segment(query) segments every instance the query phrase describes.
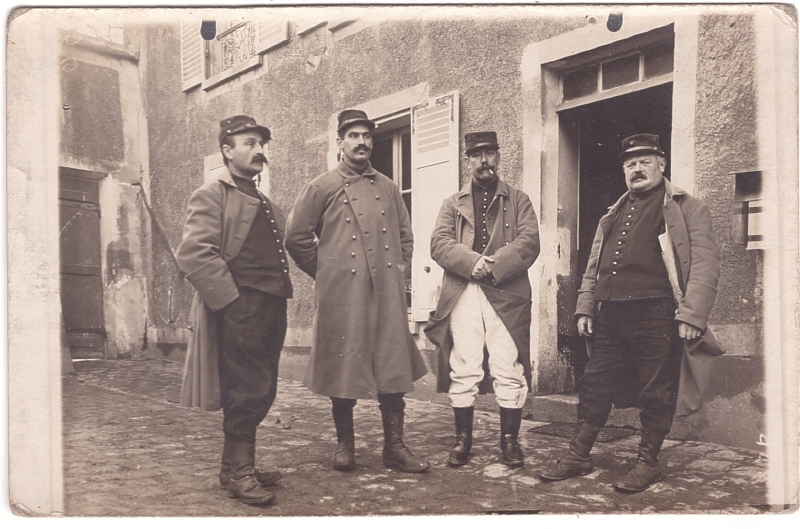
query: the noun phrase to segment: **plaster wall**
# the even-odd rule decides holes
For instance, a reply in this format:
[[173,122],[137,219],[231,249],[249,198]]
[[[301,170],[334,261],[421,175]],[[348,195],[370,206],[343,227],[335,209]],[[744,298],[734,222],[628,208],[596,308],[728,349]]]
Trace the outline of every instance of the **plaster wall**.
[[65,70],[76,69],[97,74],[79,76],[71,82],[62,82],[60,166],[106,174],[99,182],[100,200],[100,234],[104,321],[106,333],[106,357],[123,358],[139,354],[144,350],[147,315],[147,299],[144,258],[150,255],[144,246],[149,235],[149,220],[143,215],[144,209],[137,197],[146,155],[141,144],[141,128],[145,125],[141,112],[142,100],[137,56],[138,36],[133,30],[126,38],[126,45],[104,43],[98,39],[82,36],[74,32],[62,33],[61,60],[62,77],[68,75]]

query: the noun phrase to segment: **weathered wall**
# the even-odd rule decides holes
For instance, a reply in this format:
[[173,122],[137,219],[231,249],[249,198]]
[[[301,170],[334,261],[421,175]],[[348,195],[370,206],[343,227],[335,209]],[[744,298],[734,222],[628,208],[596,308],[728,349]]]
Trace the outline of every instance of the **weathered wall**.
[[110,43],[72,31],[61,33],[61,117],[60,166],[109,175],[100,180],[100,235],[102,262],[104,324],[107,334],[106,353],[109,358],[125,357],[141,353],[144,347],[147,316],[146,304],[145,258],[149,256],[147,245],[148,220],[142,217],[143,208],[136,197],[146,155],[141,144],[143,120],[137,53],[139,36],[135,30],[130,30],[124,43]]
[[[149,135],[153,204],[174,248],[179,242],[189,193],[203,182],[203,157],[216,151],[219,119],[243,112],[270,126],[274,136],[270,146],[270,196],[287,213],[304,183],[327,169],[328,120],[331,113],[404,90],[420,83],[428,83],[431,97],[459,89],[462,151],[464,132],[491,129],[498,131],[501,153],[500,175],[514,185],[522,186],[522,125],[519,65],[523,47],[533,40],[543,39],[585,23],[584,16],[554,18],[514,16],[502,8],[493,15],[478,19],[455,19],[397,20],[371,26],[334,43],[325,25],[299,37],[292,23],[289,43],[266,54],[268,66],[246,74],[206,93],[199,89],[181,93],[179,54],[160,51],[179,48],[178,23],[147,28],[146,107],[150,122]],[[294,266],[291,271],[296,297],[289,303],[289,347],[306,335],[312,324],[314,302],[312,281]],[[150,285],[154,313],[167,305],[166,285],[172,266],[162,244],[154,244],[154,278]],[[192,289],[182,287],[183,297],[177,301],[184,315],[188,310]],[[427,237],[418,233],[416,251],[427,251]],[[466,167],[461,168],[461,183],[467,179]]]

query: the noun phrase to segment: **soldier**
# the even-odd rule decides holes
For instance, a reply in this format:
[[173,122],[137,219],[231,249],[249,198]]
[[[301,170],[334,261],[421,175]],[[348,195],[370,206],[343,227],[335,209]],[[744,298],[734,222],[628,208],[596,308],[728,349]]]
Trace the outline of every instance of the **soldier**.
[[[579,294],[576,313],[578,333],[591,341],[591,353],[583,375],[579,380],[578,429],[565,455],[547,468],[536,471],[541,478],[552,481],[588,474],[593,470],[590,451],[601,427],[605,424],[613,403],[638,401],[642,430],[636,466],[613,485],[620,491],[640,492],[664,478],[658,457],[663,442],[671,427],[675,410],[682,348],[695,345],[706,334],[706,324],[716,297],[720,268],[719,250],[712,228],[710,210],[701,201],[675,186],[663,176],[666,160],[657,135],[640,134],[624,139],[620,156],[628,190],[600,220]],[[669,269],[675,272],[671,281]]]
[[[496,133],[490,131],[466,134],[466,160],[473,176],[459,192],[445,200],[440,210],[431,240],[431,256],[444,270],[442,289],[437,308],[425,329],[428,336],[439,349],[438,391],[447,392],[455,415],[456,441],[449,455],[450,466],[460,466],[466,463],[471,450],[474,403],[481,384],[484,391],[488,390],[489,374],[493,379],[493,388],[500,408],[502,461],[511,468],[524,465],[524,456],[518,441],[522,412],[530,384],[531,287],[527,273],[540,251],[537,219],[531,201],[525,193],[499,179],[497,172],[500,157]],[[484,349],[488,357],[488,374],[484,370]]]
[[219,478],[221,487],[246,504],[270,504],[277,498],[267,488],[281,479],[280,471],[260,472],[254,468],[256,428],[267,414],[276,396],[279,359],[287,327],[287,298],[292,298],[292,287],[282,241],[285,218],[270,200],[257,190],[254,180],[267,161],[262,148],[272,137],[268,128],[257,124],[252,117],[237,115],[220,122],[219,143],[226,169],[215,179],[196,190],[190,198],[182,241],[177,252],[179,266],[196,290],[190,316],[193,333],[189,343],[181,401],[183,405],[200,407],[209,410],[223,409],[223,429],[225,437]]
[[426,374],[425,365],[408,329],[404,279],[409,274],[413,245],[410,219],[397,185],[371,167],[372,135],[375,125],[361,110],[345,110],[338,115],[338,144],[341,158],[337,167],[312,180],[301,190],[288,222],[286,247],[299,268],[315,279],[316,308],[312,352],[305,378],[305,385],[316,393],[330,397],[338,444],[333,456],[333,469],[346,472],[355,468],[353,409],[358,399],[376,399],[380,402],[385,439],[383,461],[385,466],[413,473],[425,472],[430,464],[415,455],[403,443],[404,394],[413,390],[413,382]]

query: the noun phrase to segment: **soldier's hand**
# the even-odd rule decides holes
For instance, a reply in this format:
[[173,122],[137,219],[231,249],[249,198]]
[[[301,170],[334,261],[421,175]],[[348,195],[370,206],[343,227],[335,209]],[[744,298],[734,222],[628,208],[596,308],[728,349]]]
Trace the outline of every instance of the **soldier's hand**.
[[481,256],[475,264],[471,272],[471,278],[479,281],[486,277],[492,271],[488,263],[494,263],[495,261],[493,258],[485,256]]
[[577,324],[579,335],[583,337],[593,337],[594,333],[593,326],[593,319],[588,316],[583,315],[579,317]]
[[687,340],[693,340],[698,338],[702,335],[702,330],[690,324],[683,322],[679,322],[678,333],[681,338]]

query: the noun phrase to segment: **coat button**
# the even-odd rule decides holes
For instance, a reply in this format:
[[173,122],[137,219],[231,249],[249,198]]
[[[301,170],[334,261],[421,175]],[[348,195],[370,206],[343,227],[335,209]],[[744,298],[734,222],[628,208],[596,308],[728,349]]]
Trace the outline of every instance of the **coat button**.
[[391,265],[393,264],[389,263],[388,262],[387,267],[391,268],[393,266]]
[[345,183],[345,187],[349,187],[350,184],[349,183]]
[[385,215],[385,211],[383,210],[381,210],[381,215]]
[[380,196],[378,195],[375,196],[376,200],[380,200]]
[[351,272],[352,274],[356,274],[356,269],[352,269]]
[[353,251],[351,254],[351,257],[355,257],[356,255],[355,251],[354,253]]
[[372,179],[370,179],[370,184],[374,184],[374,180]]
[[357,239],[356,235],[354,235],[353,234],[352,239],[355,240]]
[[348,204],[349,203],[347,199],[346,198],[343,202],[346,204]]
[[386,230],[388,229],[384,228],[382,230],[383,233],[385,233],[388,231]]
[[385,247],[385,250],[389,250],[389,246],[387,244]]
[[348,218],[346,218],[346,222],[349,222],[347,223],[351,222],[351,220],[348,216]]
[[508,222],[507,224],[506,222],[505,227],[508,228],[509,226]]
[[503,210],[505,213],[507,210],[507,208],[504,207]]

